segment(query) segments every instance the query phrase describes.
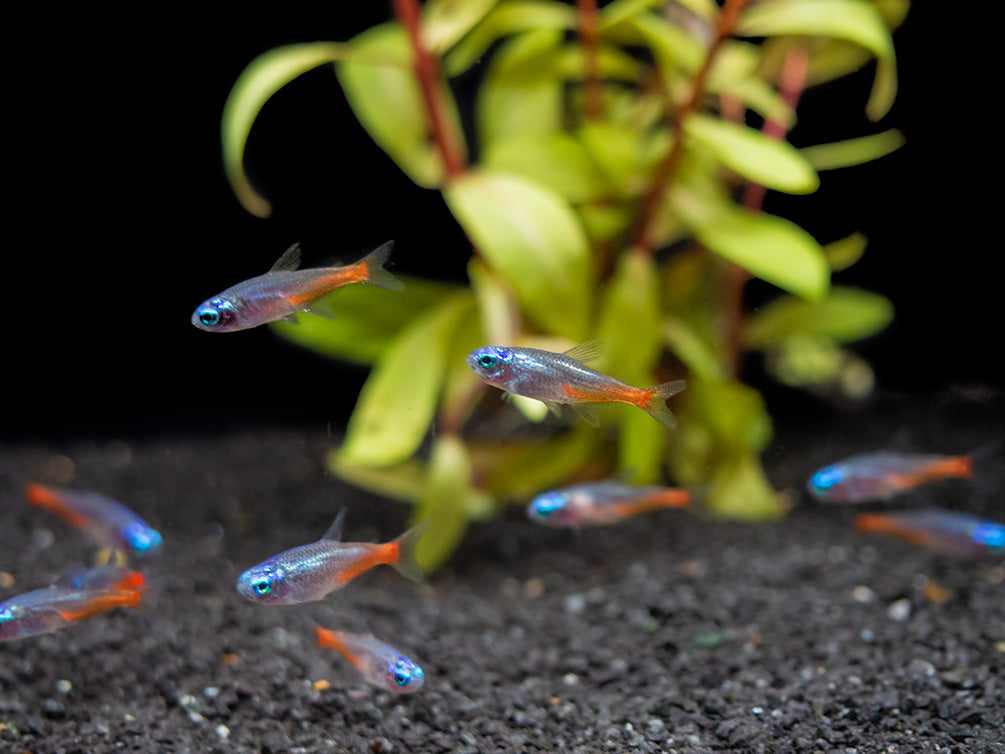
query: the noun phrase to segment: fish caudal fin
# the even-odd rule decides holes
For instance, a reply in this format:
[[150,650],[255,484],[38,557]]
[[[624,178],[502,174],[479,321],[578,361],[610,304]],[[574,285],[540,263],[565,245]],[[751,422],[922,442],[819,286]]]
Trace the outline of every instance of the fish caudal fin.
[[364,276],[363,281],[371,285],[393,291],[401,290],[403,286],[402,282],[387,270],[383,266],[387,261],[394,247],[394,241],[388,241],[363,258],[358,264],[364,268]]
[[672,429],[677,426],[677,422],[666,403],[666,399],[681,392],[686,386],[686,380],[676,380],[670,382],[659,384],[644,391],[640,407],[655,419],[665,426]]
[[407,531],[391,543],[396,549],[395,559],[389,564],[400,573],[411,580],[417,582],[422,582],[425,578],[425,573],[415,557],[415,547],[427,529],[427,523],[420,523]]

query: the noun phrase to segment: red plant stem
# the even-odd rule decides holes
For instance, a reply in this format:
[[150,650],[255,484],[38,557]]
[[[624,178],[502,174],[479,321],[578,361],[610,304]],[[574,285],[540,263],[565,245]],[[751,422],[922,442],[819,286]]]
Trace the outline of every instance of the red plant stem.
[[739,15],[750,0],[726,0],[717,17],[715,32],[702,65],[695,77],[689,99],[673,116],[670,123],[672,139],[671,147],[662,162],[658,165],[650,189],[643,199],[632,245],[644,253],[654,252],[652,234],[654,220],[679,166],[683,154],[684,128],[687,118],[697,110],[704,95],[708,76],[717,54],[723,43],[729,37]]
[[[732,377],[738,376],[742,364],[742,342],[745,322],[742,303],[744,287],[750,277],[749,271],[738,265],[731,264],[727,273],[727,349],[731,356],[729,361]],[[809,57],[805,49],[793,46],[786,54],[778,86],[780,99],[794,112],[805,86]],[[753,182],[747,182],[744,188],[743,201],[744,208],[753,212],[761,211],[766,193],[766,186]],[[785,137],[789,127],[788,122],[767,118],[761,132],[771,138],[779,140]]]
[[447,180],[457,177],[465,171],[465,162],[458,138],[445,114],[445,95],[442,89],[437,61],[426,47],[422,39],[421,12],[418,0],[392,0],[395,15],[407,32],[413,52],[413,65],[422,93],[432,137],[442,160]]
[[578,33],[584,56],[584,113],[587,119],[602,119],[604,112],[598,55],[598,15],[597,0],[577,0],[578,16]]

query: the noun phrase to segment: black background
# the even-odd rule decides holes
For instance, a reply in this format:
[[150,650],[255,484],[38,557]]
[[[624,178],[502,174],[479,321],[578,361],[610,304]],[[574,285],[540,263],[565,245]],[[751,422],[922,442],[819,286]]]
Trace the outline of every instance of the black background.
[[[280,91],[266,106],[250,137],[246,160],[254,182],[274,204],[273,218],[257,219],[240,208],[223,175],[219,141],[220,112],[232,84],[253,57],[280,44],[345,39],[391,16],[388,3],[358,3],[329,10],[207,19],[197,13],[139,17],[59,16],[24,25],[6,74],[7,171],[5,298],[4,405],[0,433],[10,437],[225,428],[275,420],[340,425],[348,416],[365,371],[321,358],[282,342],[265,328],[220,337],[192,328],[189,316],[200,301],[234,283],[265,271],[291,242],[302,241],[307,266],[356,257],[392,237],[398,244],[393,260],[396,271],[463,280],[467,245],[436,192],[416,188],[370,140],[351,114],[329,66],[309,73]],[[871,238],[865,258],[836,281],[885,293],[896,304],[897,320],[887,332],[856,348],[875,366],[881,387],[932,392],[952,385],[1002,384],[997,225],[992,184],[993,135],[982,114],[987,80],[977,24],[920,2],[896,35],[901,87],[894,111],[877,125],[863,117],[872,69],[805,94],[793,140],[800,146],[899,127],[909,140],[902,150],[869,166],[822,174],[822,190],[805,198],[769,197],[768,209],[792,218],[825,243],[857,230]],[[457,82],[462,101],[472,90],[471,80]]]

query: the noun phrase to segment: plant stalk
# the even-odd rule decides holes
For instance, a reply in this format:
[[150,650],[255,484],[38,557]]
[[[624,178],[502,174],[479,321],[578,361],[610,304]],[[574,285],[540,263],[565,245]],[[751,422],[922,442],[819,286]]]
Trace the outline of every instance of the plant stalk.
[[[730,263],[727,275],[726,287],[727,293],[727,332],[726,337],[730,369],[733,377],[737,377],[742,367],[743,343],[745,321],[743,307],[743,292],[750,275],[746,268]],[[788,105],[790,112],[794,112],[805,86],[809,57],[805,49],[801,47],[793,47],[786,54],[778,86],[779,97]],[[762,210],[767,188],[761,184],[748,181],[744,187],[742,203],[746,210],[757,213]],[[776,119],[766,119],[761,132],[772,139],[781,140],[788,133],[789,123]]]
[[424,43],[422,36],[421,11],[418,0],[392,0],[395,16],[406,30],[413,52],[413,66],[422,94],[432,137],[443,163],[445,173],[448,180],[458,177],[465,171],[466,167],[458,135],[454,131],[446,114],[445,100],[438,63]]
[[658,208],[663,202],[683,156],[684,140],[684,127],[687,120],[698,108],[704,95],[709,73],[721,47],[731,34],[739,15],[750,0],[726,0],[717,17],[714,35],[702,65],[695,77],[690,96],[686,103],[673,114],[670,125],[672,141],[669,151],[657,168],[648,192],[643,199],[632,245],[644,253],[654,253],[653,227]]
[[599,73],[598,18],[597,0],[577,0],[578,34],[584,57],[584,114],[587,119],[594,120],[603,119],[604,113],[601,79]]

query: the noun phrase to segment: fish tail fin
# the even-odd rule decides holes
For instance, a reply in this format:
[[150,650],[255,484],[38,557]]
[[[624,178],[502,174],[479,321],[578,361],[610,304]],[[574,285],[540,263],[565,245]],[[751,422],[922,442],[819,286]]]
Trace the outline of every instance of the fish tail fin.
[[400,573],[411,580],[417,582],[422,582],[425,578],[425,573],[415,557],[415,547],[427,529],[427,521],[413,527],[390,543],[394,548],[394,559],[390,564]]
[[33,505],[49,510],[61,509],[63,505],[61,497],[53,489],[37,483],[28,483],[25,487],[25,495],[28,502]]
[[363,268],[364,274],[363,281],[371,285],[393,291],[402,290],[403,283],[383,266],[387,261],[394,247],[394,241],[388,241],[364,257],[358,264]]
[[882,514],[866,513],[855,515],[854,524],[857,531],[865,533],[872,533],[888,531],[891,527],[892,523],[887,516]]
[[969,460],[968,474],[966,478],[972,478],[981,489],[990,494],[996,494],[1001,485],[996,479],[995,472],[999,464],[1003,447],[1003,440],[996,439],[979,446],[964,457]]
[[651,387],[643,391],[640,406],[644,410],[651,416],[665,426],[672,429],[678,425],[676,420],[666,403],[666,399],[681,392],[686,386],[686,380],[676,380]]

